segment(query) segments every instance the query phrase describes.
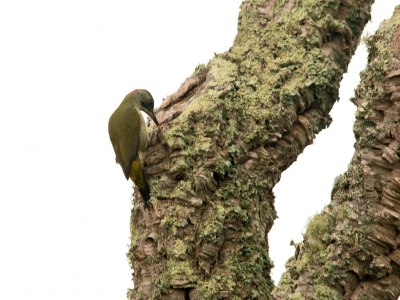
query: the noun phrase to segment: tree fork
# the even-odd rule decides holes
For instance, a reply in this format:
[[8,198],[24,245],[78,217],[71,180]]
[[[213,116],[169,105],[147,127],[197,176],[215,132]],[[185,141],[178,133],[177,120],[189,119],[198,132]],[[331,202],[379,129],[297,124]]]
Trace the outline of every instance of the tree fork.
[[273,299],[307,299],[396,300],[400,295],[400,164],[399,158],[400,148],[400,74],[400,6],[398,6],[391,20],[383,22],[374,36],[365,39],[369,54],[367,69],[361,73],[361,82],[355,91],[355,97],[351,99],[358,106],[354,131],[356,136],[355,153],[347,171],[336,178],[332,192],[332,201],[321,213],[315,216],[309,224],[303,242],[297,245],[297,254],[286,263],[287,269],[274,293]]
[[166,99],[156,113],[160,126],[153,129],[145,167],[152,193],[150,210],[144,210],[143,202],[136,190],[131,219],[131,243],[128,255],[134,272],[134,290],[128,290],[128,299],[270,299],[273,285],[269,272],[273,266],[268,253],[268,233],[276,216],[272,189],[279,180],[281,174],[313,140],[315,135],[331,123],[329,112],[338,97],[339,83],[358,44],[363,27],[369,19],[372,1],[306,0],[273,1],[253,0],[243,2],[239,16],[238,33],[230,50],[216,55],[206,66],[200,65],[175,93]]

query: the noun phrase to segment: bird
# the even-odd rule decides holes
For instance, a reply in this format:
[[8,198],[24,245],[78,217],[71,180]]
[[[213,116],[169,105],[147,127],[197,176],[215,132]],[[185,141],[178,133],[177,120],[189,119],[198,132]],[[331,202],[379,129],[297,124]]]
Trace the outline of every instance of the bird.
[[140,111],[142,111],[149,115],[156,125],[160,125],[154,113],[154,100],[151,94],[146,89],[137,89],[127,94],[119,106],[110,117],[108,125],[109,136],[116,156],[116,163],[120,165],[127,180],[131,179],[135,184],[139,191],[144,201],[145,210],[149,208],[150,193],[150,189],[145,177],[143,168],[144,160],[144,153],[147,149],[148,143],[148,137],[147,128],[143,117]]

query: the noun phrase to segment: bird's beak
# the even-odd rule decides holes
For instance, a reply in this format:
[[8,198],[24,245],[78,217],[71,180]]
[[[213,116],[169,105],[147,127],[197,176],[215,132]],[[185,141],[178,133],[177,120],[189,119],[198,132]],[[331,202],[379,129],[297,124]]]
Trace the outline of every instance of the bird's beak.
[[159,125],[158,120],[157,119],[153,111],[152,111],[150,116],[151,118],[158,127]]

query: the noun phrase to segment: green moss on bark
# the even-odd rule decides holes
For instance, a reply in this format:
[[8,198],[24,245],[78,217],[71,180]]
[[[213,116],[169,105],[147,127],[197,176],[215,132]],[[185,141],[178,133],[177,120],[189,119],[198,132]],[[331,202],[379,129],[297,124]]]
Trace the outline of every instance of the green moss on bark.
[[[350,59],[351,49],[343,54],[328,47],[321,49],[334,36],[340,38],[343,44],[357,44],[358,36],[350,31],[348,21],[356,22],[358,17],[355,11],[347,20],[335,19],[330,12],[338,9],[341,1],[299,0],[294,8],[289,1],[277,1],[273,10],[278,14],[272,21],[265,11],[265,1],[253,0],[243,2],[239,18],[238,33],[230,50],[216,55],[207,65],[197,67],[194,74],[207,73],[206,85],[200,96],[195,98],[178,117],[163,127],[158,141],[165,146],[168,158],[151,180],[153,212],[133,215],[132,219],[138,224],[146,223],[146,229],[134,231],[129,255],[133,263],[138,264],[134,253],[139,250],[148,253],[156,252],[158,256],[147,254],[144,264],[148,270],[152,259],[152,283],[157,289],[146,291],[156,298],[170,289],[193,289],[204,299],[269,299],[274,286],[269,274],[273,265],[268,254],[267,234],[276,216],[272,189],[279,180],[281,172],[288,167],[313,139],[314,135],[330,124],[329,112],[338,95],[339,81]],[[327,220],[316,216],[309,226],[307,247],[315,253],[315,257],[302,257],[300,270],[304,270],[315,261],[325,264],[324,276],[341,276],[329,261],[331,254],[327,233],[336,221],[333,211]],[[357,190],[357,183],[348,183],[350,189],[341,202],[345,203]],[[137,244],[144,240],[151,246],[143,250]],[[296,293],[291,299],[303,299],[302,293]],[[144,292],[148,286],[139,286],[138,294]],[[150,276],[137,267],[139,276]],[[287,276],[287,284],[292,285],[295,280]],[[301,133],[291,134],[295,125]],[[321,299],[329,292],[321,289]]]

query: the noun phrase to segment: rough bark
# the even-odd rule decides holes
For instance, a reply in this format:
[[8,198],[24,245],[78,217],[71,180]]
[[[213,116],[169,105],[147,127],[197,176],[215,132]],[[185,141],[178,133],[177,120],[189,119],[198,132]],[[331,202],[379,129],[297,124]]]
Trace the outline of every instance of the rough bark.
[[315,135],[331,123],[329,112],[338,97],[339,83],[358,44],[363,27],[370,18],[370,10],[373,0],[287,0],[251,0],[242,2],[237,35],[231,50],[217,55],[206,66],[200,65],[175,93],[166,99],[156,114],[161,125],[153,128],[150,146],[146,154],[145,171],[151,186],[151,208],[145,211],[140,195],[136,192],[131,220],[131,243],[128,255],[134,270],[134,289],[128,292],[129,299],[270,299],[273,286],[269,271],[273,265],[268,254],[268,233],[276,216],[272,189],[279,180],[281,174],[313,140]]
[[335,179],[331,203],[310,221],[303,242],[296,245],[296,254],[286,264],[287,270],[273,294],[273,299],[307,299],[396,300],[400,295],[400,163],[399,158],[400,146],[400,7],[398,5],[391,20],[384,22],[374,36],[368,37],[365,41],[369,51],[368,66],[361,74],[361,84],[356,88],[355,97],[351,100],[358,106],[354,128],[356,137],[355,152],[347,171]]

